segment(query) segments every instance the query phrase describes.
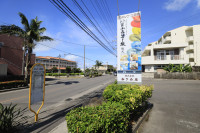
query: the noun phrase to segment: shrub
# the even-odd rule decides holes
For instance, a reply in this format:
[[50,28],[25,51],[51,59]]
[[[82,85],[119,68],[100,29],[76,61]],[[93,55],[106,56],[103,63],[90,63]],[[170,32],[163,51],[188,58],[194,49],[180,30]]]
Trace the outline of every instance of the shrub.
[[16,132],[18,131],[18,127],[21,125],[19,121],[20,119],[18,118],[22,118],[25,108],[24,110],[18,109],[16,109],[16,105],[17,107],[16,103],[15,105],[10,104],[9,106],[3,106],[0,102],[0,132],[5,133],[3,132],[7,133],[12,132]]
[[16,80],[12,81],[0,82],[0,89],[4,89],[15,88],[24,86],[28,85],[22,80]]
[[122,104],[113,102],[114,103],[109,102],[107,103],[103,103],[102,105],[94,107],[82,107],[72,110],[66,115],[66,119],[69,132],[74,133],[85,133],[85,132],[89,133],[93,133],[97,132],[102,133],[115,133],[113,132],[119,133],[123,133],[127,131],[128,126],[128,122],[129,116],[128,109],[123,105]]
[[120,84],[122,85],[117,84],[113,84],[108,86],[107,86],[103,93],[103,97],[108,101],[113,102],[119,102],[124,105],[131,111],[132,111],[142,104],[142,102],[146,101],[147,99],[151,97],[153,88],[152,86],[148,86],[140,85],[142,86],[136,85],[126,85]]
[[80,75],[84,75],[83,71],[82,73],[81,71]]
[[149,98],[152,96],[153,86],[137,85],[132,85],[122,84],[120,85],[116,84],[112,84],[108,86],[107,86],[103,93],[103,96],[106,101],[102,105],[94,107],[90,107],[88,106],[84,107],[80,107],[70,111],[66,116],[66,119],[69,132],[74,133],[107,133],[123,133],[127,132],[128,128],[129,121],[130,115],[139,106]]
[[52,76],[53,73],[46,73],[46,76]]

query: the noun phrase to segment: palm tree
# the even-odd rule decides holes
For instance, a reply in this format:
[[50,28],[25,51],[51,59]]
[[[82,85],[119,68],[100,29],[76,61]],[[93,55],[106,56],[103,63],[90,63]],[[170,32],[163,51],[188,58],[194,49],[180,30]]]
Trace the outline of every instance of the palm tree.
[[96,70],[96,66],[99,70],[99,66],[102,66],[102,62],[101,62],[97,60],[96,60],[95,64],[96,62],[95,67]]
[[47,36],[42,36],[42,35],[46,30],[46,28],[44,27],[40,28],[40,23],[41,25],[42,21],[38,21],[37,16],[36,18],[31,20],[30,23],[28,21],[25,15],[19,12],[19,15],[21,19],[21,22],[23,26],[23,28],[20,27],[13,24],[14,25],[1,25],[0,28],[0,34],[4,34],[15,35],[23,38],[24,39],[24,43],[23,45],[24,49],[23,56],[22,73],[23,75],[24,64],[24,60],[26,52],[28,54],[26,57],[25,76],[25,80],[27,83],[28,72],[29,74],[30,68],[30,64],[31,56],[33,49],[36,45],[36,42],[50,40],[48,41],[52,41],[53,39]]

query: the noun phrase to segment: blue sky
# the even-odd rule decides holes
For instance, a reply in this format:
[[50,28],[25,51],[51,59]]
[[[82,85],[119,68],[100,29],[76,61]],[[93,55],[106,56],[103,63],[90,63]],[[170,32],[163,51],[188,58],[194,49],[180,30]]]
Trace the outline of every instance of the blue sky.
[[[95,60],[99,60],[103,62],[103,65],[107,63],[116,66],[118,60],[111,54],[104,49],[71,21],[57,9],[47,0],[1,0],[0,5],[0,24],[13,24],[23,27],[20,23],[20,17],[18,16],[18,12],[24,13],[29,20],[38,16],[38,19],[43,21],[42,26],[46,27],[47,31],[44,34],[56,39],[63,40],[65,41],[60,41],[56,40],[51,42],[42,42],[42,46],[39,42],[33,52],[38,56],[52,56],[56,57],[60,54],[64,58],[77,61],[80,68],[84,67],[83,66],[83,58],[72,55],[65,55],[67,53],[71,53],[83,56],[83,45],[90,45],[86,47],[86,57],[90,59],[94,61],[87,60],[86,61],[86,66],[88,67],[93,66]],[[175,28],[186,25],[187,26],[200,24],[200,0],[140,0],[141,19],[142,41],[142,49],[149,43],[157,40],[166,32]],[[92,1],[94,5],[96,1],[100,2],[103,0],[83,0],[86,4],[89,9],[95,17],[96,20],[102,28],[106,35],[106,36],[111,43],[112,47],[116,47],[116,36],[117,32],[116,23],[116,19],[118,14],[117,5],[117,0],[106,0],[110,9],[112,17],[114,21],[110,27],[106,27],[107,21],[103,20],[99,17],[90,1]],[[138,1],[134,0],[119,0],[119,14],[121,15],[130,13],[138,11]],[[106,43],[103,39],[81,13],[73,3],[72,0],[63,0],[81,19],[102,41]],[[66,52],[64,53],[55,49],[59,49]],[[81,1],[77,0],[82,6]],[[111,34],[109,28],[111,28]],[[48,45],[49,47],[43,46]],[[75,45],[80,44],[82,45]]]

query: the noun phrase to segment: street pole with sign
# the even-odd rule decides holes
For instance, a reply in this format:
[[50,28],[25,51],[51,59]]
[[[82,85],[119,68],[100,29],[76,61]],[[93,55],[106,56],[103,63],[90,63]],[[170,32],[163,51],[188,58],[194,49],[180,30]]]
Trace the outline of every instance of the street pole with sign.
[[[46,73],[44,65],[39,63],[37,63],[33,65],[31,69],[30,76],[30,80],[29,97],[29,110],[35,114],[35,122],[39,121],[38,120],[38,116],[39,112],[44,104],[45,90],[45,73]],[[31,104],[32,105],[36,103],[39,103],[37,102],[42,102],[42,103],[38,110],[36,111],[35,111],[31,108]]]
[[136,84],[134,83],[141,84],[142,82],[142,73],[141,52],[141,17],[140,12],[135,12],[133,13],[121,15],[117,17],[117,58],[118,62],[117,69],[117,77],[118,83],[123,83],[121,84],[127,83],[131,83]]

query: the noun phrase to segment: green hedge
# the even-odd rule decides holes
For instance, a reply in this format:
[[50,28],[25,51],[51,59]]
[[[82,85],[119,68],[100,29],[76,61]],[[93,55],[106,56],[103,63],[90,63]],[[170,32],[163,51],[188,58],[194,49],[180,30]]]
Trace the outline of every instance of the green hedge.
[[83,107],[77,108],[71,111],[66,115],[66,119],[68,128],[68,131],[72,133],[97,133],[123,133],[127,131],[128,126],[128,122],[129,116],[128,109],[123,105],[119,103],[115,103],[107,102],[108,103],[103,103],[102,105],[94,107]]
[[22,87],[28,85],[22,80],[17,80],[13,81],[1,82],[0,83],[0,89],[6,89],[13,88]]
[[112,84],[112,85],[107,86],[103,93],[103,97],[108,101],[115,102],[119,102],[124,105],[131,111],[132,111],[142,104],[144,102],[148,99],[146,98],[150,98],[152,95],[153,86],[149,86],[141,85],[142,86],[136,85],[125,85],[121,84],[121,85],[116,84]]
[[[55,73],[46,73],[46,76],[67,76],[68,74],[68,73],[59,73],[61,74]],[[69,73],[70,76],[71,74],[71,76],[78,75],[84,75],[84,73]]]
[[85,106],[87,107],[82,107],[72,110],[66,115],[66,119],[69,132],[74,133],[85,133],[83,132],[92,133],[113,133],[125,133],[128,129],[129,118],[131,113],[139,106],[149,98],[152,96],[153,86],[137,85],[123,85],[113,84],[108,86],[107,86],[103,93],[103,96],[106,102],[99,106],[93,107]]

